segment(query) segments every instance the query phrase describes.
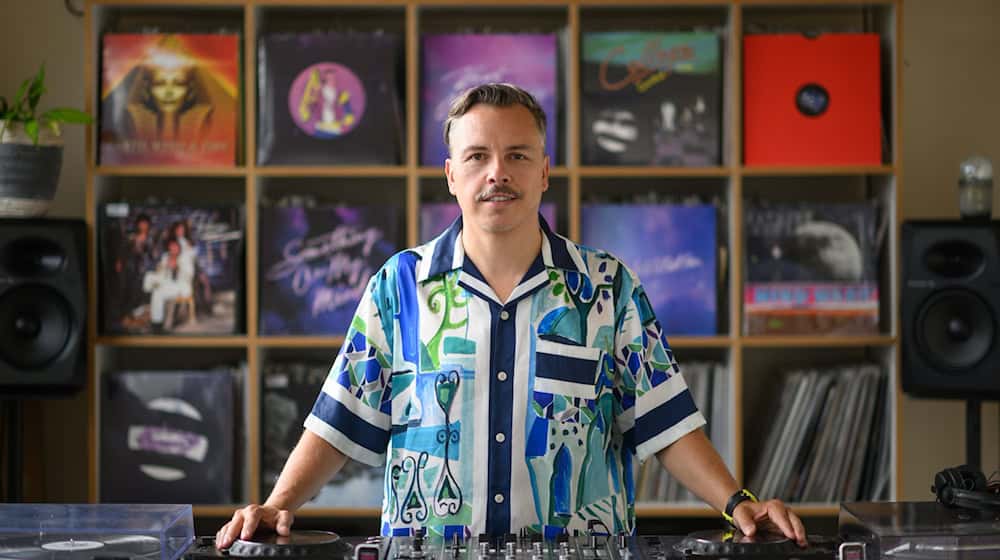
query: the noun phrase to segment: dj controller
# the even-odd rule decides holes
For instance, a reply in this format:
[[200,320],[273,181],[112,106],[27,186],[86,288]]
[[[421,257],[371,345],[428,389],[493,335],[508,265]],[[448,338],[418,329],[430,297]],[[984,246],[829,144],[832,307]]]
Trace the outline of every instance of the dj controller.
[[824,560],[828,559],[863,560],[863,556],[842,555],[841,546],[833,539],[810,535],[808,547],[800,547],[794,542],[778,534],[751,538],[724,531],[706,531],[684,536],[575,536],[563,535],[554,540],[542,540],[539,535],[511,534],[494,537],[484,535],[463,539],[457,537],[449,540],[421,535],[402,537],[339,538],[336,534],[322,531],[299,531],[288,537],[271,536],[250,541],[237,540],[225,551],[217,551],[211,538],[200,538],[184,557],[190,560],[200,560],[227,556],[239,558],[275,557],[308,559],[367,560],[669,560],[673,559],[732,560],[744,558],[762,560]]

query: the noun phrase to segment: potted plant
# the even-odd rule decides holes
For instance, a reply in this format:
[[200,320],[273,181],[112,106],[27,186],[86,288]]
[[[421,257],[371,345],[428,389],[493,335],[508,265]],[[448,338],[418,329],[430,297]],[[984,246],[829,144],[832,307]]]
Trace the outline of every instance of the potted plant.
[[34,77],[24,80],[14,98],[10,101],[0,95],[0,216],[42,216],[48,209],[57,189],[61,165],[63,148],[59,126],[64,123],[87,124],[92,122],[92,118],[85,112],[69,108],[54,108],[41,113],[36,112],[40,99],[46,91],[44,82],[45,72],[44,63]]

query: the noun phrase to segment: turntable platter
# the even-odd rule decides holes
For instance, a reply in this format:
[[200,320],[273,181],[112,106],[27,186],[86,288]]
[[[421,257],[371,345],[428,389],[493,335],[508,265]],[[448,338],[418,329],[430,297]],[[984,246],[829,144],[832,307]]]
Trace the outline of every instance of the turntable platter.
[[675,545],[675,550],[686,555],[695,556],[733,555],[738,556],[771,555],[792,552],[798,548],[796,544],[783,535],[774,533],[763,533],[753,536],[747,536],[737,531],[700,531],[689,535]]
[[324,531],[293,531],[287,536],[281,536],[276,533],[270,532],[256,535],[250,540],[237,540],[228,549],[229,555],[235,557],[290,556],[331,556],[344,553],[350,549],[349,545],[343,542],[336,533]]

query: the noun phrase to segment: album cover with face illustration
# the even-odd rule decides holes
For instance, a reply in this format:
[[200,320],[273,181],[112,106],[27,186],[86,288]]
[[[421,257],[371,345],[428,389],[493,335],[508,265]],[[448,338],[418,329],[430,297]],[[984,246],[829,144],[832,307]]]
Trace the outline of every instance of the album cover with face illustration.
[[717,273],[717,208],[710,204],[683,205],[663,204],[583,204],[581,210],[581,242],[585,245],[607,251],[619,258],[640,278],[649,301],[665,333],[675,335],[717,335],[718,284]]
[[102,38],[102,74],[99,143],[99,156],[101,165],[156,165],[231,166],[237,162],[240,95],[239,35],[233,34],[129,34],[107,33]]
[[307,207],[302,206],[262,207],[259,211],[260,240],[259,247],[260,335],[342,335],[346,333],[370,277],[401,245],[399,237],[399,208],[391,205],[369,206],[331,206]]
[[313,33],[287,33],[266,35],[259,41],[258,120],[258,164],[325,165],[379,164],[392,165],[402,162],[403,140],[400,83],[400,42],[397,36],[380,32],[317,32]]
[[452,100],[467,89],[484,83],[505,82],[519,86],[532,94],[546,114],[546,152],[552,166],[561,161],[558,157],[558,125],[560,117],[558,110],[558,57],[557,38],[555,34],[525,34],[430,34],[422,36],[421,101],[421,148],[421,164],[427,166],[443,166],[448,150],[443,138],[443,128]]
[[103,334],[223,335],[242,331],[243,285],[243,207],[238,204],[181,204],[109,202],[101,206],[98,221],[100,301],[99,309]]
[[238,440],[235,371],[220,368],[213,370],[172,371],[118,371],[105,374],[101,387],[100,498],[102,502],[156,503],[229,503],[238,498],[234,458]]
[[719,36],[711,32],[589,32],[582,35],[581,147],[583,164],[594,165],[714,166],[721,163],[722,66]]
[[839,334],[862,335],[877,334],[879,317],[878,263],[880,241],[878,237],[878,213],[875,203],[776,203],[748,202],[744,211],[745,239],[744,329],[746,334]]

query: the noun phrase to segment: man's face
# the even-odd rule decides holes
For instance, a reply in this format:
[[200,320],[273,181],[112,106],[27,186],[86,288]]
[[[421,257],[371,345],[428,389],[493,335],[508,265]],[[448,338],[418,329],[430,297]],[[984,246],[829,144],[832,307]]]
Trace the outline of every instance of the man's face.
[[522,228],[538,228],[537,216],[542,194],[548,187],[549,162],[544,150],[542,137],[529,110],[519,105],[501,107],[482,104],[475,106],[453,123],[450,133],[450,157],[444,164],[450,192],[456,197],[462,210],[464,227],[486,233],[506,233]]

